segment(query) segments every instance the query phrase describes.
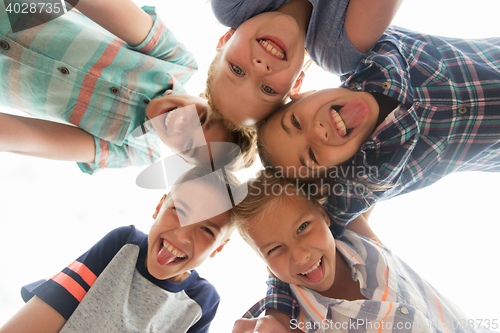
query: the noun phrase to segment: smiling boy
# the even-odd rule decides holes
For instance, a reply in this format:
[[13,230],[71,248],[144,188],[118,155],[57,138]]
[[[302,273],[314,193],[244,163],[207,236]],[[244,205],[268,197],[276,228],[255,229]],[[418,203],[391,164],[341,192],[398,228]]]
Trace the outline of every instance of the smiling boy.
[[[500,100],[498,92],[500,88],[500,38],[463,39],[434,36],[390,26],[371,51],[363,57],[356,70],[342,76],[342,88],[321,90],[311,94],[299,96],[258,125],[259,156],[266,167],[320,169],[328,172],[343,189],[329,195],[325,208],[331,213],[335,235],[340,236],[349,222],[378,202],[428,186],[451,173],[463,171],[498,171],[500,152]],[[358,192],[349,190],[353,181],[363,185],[363,190]]]
[[[303,193],[297,185],[282,178],[275,178],[267,170],[248,183],[248,197],[235,208],[240,234],[262,259],[276,278],[270,278],[268,296],[248,311],[244,319],[240,320],[235,327],[247,327],[243,330],[235,329],[232,333],[253,332],[250,328],[260,324],[266,319],[257,317],[265,308],[275,308],[287,314],[288,318],[279,317],[284,327],[273,321],[274,327],[260,328],[258,332],[285,332],[289,331],[328,332],[491,332],[483,327],[467,327],[468,318],[452,303],[444,297],[388,249],[369,233],[361,235],[348,229],[341,238],[335,239],[330,228],[330,217],[320,203],[321,196]],[[350,228],[366,223],[364,216],[360,216],[350,224]],[[272,194],[263,194],[266,186],[274,189]]]
[[41,280],[23,287],[22,294],[27,304],[2,328],[0,332],[166,332],[207,332],[218,306],[219,296],[211,284],[199,276],[195,269],[207,258],[215,256],[225,246],[233,229],[227,187],[234,188],[239,183],[228,171],[225,176],[197,168],[188,172],[174,187],[170,195],[163,197],[153,215],[155,221],[148,235],[136,230],[134,226],[122,227],[112,231],[70,265],[48,280]]

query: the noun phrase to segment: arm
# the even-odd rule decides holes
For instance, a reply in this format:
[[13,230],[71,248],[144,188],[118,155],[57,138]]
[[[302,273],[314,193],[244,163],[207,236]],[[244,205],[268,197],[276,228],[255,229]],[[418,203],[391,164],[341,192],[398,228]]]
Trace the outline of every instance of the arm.
[[348,224],[346,228],[358,234],[373,240],[381,244],[383,243],[380,240],[372,230],[368,223],[368,218],[373,210],[374,206],[371,207],[371,208],[360,215],[353,220]]
[[95,156],[95,148],[94,137],[90,134],[76,127],[59,123],[43,120],[0,113],[0,151],[9,152],[38,157],[60,160],[93,163]]
[[266,316],[260,318],[248,319],[240,319],[235,322],[232,333],[251,333],[255,332],[262,333],[290,333],[303,332],[298,329],[292,329],[290,326],[290,316],[289,316],[278,310],[274,309],[266,309]]
[[154,22],[153,18],[136,5],[132,0],[79,0],[76,8],[89,18],[102,27],[123,40],[132,46],[139,45],[147,36],[152,27]]
[[0,333],[19,333],[24,332],[28,333],[32,332],[45,333],[59,332],[64,325],[66,321],[63,316],[39,298],[35,296],[19,310],[0,330]]
[[350,0],[346,14],[345,23],[345,27],[347,34],[353,45],[359,52],[367,53],[379,39],[390,24],[393,18],[396,14],[403,0]]

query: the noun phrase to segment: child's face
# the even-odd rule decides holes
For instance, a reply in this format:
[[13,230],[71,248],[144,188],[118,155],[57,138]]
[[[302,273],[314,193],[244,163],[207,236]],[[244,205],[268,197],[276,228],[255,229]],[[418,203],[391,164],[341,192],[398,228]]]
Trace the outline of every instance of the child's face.
[[179,185],[176,189],[174,195],[160,203],[154,216],[155,220],[148,237],[148,252],[146,262],[147,269],[155,278],[163,280],[168,279],[174,282],[181,282],[188,276],[186,272],[199,266],[209,256],[213,256],[220,251],[227,241],[227,232],[230,219],[230,213],[227,209],[224,213],[212,216],[217,213],[217,208],[228,199],[212,186],[202,181],[197,181],[193,186],[192,182]]
[[283,110],[272,115],[262,134],[262,140],[266,147],[271,158],[277,166],[299,168],[303,166],[313,169],[320,167],[330,167],[339,165],[351,158],[368,138],[373,131],[377,120],[379,110],[377,102],[371,94],[364,92],[358,92],[343,88],[322,90],[302,97]]
[[258,15],[246,21],[236,30],[232,30],[222,37],[218,47],[223,47],[219,64],[213,74],[213,81],[212,96],[215,104],[223,117],[234,123],[244,125],[252,125],[269,115],[274,109],[282,103],[293,87],[301,81],[299,77],[304,59],[304,36],[300,35],[296,21],[288,15],[273,12]]
[[175,95],[168,95],[157,98],[151,101],[146,109],[146,113],[160,139],[174,152],[189,160],[204,162],[203,158],[208,158],[196,147],[203,147],[209,142],[227,142],[229,135],[220,122],[208,124],[208,104],[206,100],[202,98],[188,95]]
[[323,209],[300,197],[284,195],[281,206],[275,202],[276,207],[271,207],[269,215],[264,216],[266,220],[247,231],[252,246],[263,259],[274,274],[281,280],[287,283],[301,285],[320,292],[328,290],[333,284],[335,276],[335,241],[328,227],[330,222]]

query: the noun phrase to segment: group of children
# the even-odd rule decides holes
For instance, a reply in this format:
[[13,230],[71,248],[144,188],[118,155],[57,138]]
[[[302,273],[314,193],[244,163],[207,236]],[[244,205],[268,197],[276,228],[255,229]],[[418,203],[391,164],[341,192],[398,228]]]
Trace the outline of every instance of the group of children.
[[[56,276],[23,287],[23,297],[28,303],[1,331],[143,331],[206,332],[220,301],[214,287],[198,276],[194,268],[223,248],[235,226],[272,272],[268,296],[248,312],[248,318],[256,317],[266,308],[270,316],[238,320],[233,332],[343,331],[366,332],[461,332],[488,331],[497,327],[459,325],[468,318],[380,242],[368,225],[368,216],[374,203],[430,185],[451,172],[471,170],[495,171],[500,161],[500,93],[500,39],[468,40],[437,37],[389,26],[402,1],[345,0],[325,2],[301,0],[279,1],[211,1],[216,18],[231,29],[219,39],[216,57],[209,69],[204,97],[185,96],[182,86],[197,67],[193,58],[149,7],[140,9],[133,2],[80,0],[75,10],[45,24],[13,33],[4,7],[0,13],[2,84],[1,103],[27,112],[36,118],[0,114],[0,150],[77,162],[83,171],[91,174],[102,168],[151,165],[159,159],[159,140],[196,167],[189,171],[159,204],[154,215],[155,222],[148,236],[131,227],[117,228]],[[240,146],[246,167],[254,161],[256,148],[266,170],[241,187],[228,170],[213,168],[218,157],[213,142],[232,142]],[[342,87],[301,94],[305,49],[313,61],[327,71],[342,75]],[[296,176],[304,182],[315,182],[319,176],[341,186],[315,197],[301,192]],[[276,194],[262,189],[275,186],[287,190]],[[361,185],[363,191],[352,191],[351,182]],[[208,155],[198,153],[207,148]]]

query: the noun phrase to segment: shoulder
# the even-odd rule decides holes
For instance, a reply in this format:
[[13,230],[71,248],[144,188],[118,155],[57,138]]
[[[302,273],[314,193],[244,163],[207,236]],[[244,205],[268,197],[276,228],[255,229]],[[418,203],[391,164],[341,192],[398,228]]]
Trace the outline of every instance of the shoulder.
[[200,276],[196,270],[193,270],[190,275],[191,280],[188,286],[186,286],[185,291],[188,296],[201,306],[203,310],[211,308],[218,305],[220,297],[215,287],[208,281]]
[[273,11],[279,8],[283,4],[288,2],[291,0],[277,0],[271,1],[267,0],[250,0],[252,1],[244,0],[212,0],[211,2],[212,10],[217,20],[223,25],[237,29],[243,22],[256,15],[265,12]]

